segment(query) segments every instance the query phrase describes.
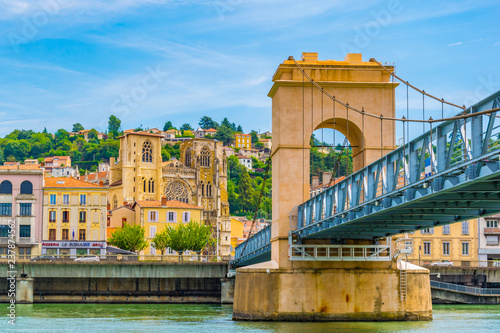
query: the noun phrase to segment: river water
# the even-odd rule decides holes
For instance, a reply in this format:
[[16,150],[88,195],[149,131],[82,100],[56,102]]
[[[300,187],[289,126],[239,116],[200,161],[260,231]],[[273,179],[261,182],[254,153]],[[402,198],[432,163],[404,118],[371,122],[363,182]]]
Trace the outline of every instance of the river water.
[[[342,322],[320,323],[264,322],[244,322],[231,320],[232,305],[180,304],[34,304],[32,305],[16,305],[16,326],[9,325],[6,315],[0,321],[0,332],[122,332],[194,332],[198,333],[253,332],[416,332],[500,332],[500,305],[435,305],[433,309],[434,320],[430,322]],[[5,314],[7,304],[0,304]]]

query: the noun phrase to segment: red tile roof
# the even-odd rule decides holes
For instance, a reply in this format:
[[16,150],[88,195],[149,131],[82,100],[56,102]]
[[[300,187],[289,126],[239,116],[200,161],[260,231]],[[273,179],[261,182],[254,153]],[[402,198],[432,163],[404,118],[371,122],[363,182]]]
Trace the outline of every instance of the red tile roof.
[[136,202],[140,207],[145,208],[160,208],[164,207],[169,208],[178,208],[195,209],[199,209],[203,210],[204,208],[175,200],[171,200],[166,202],[166,206],[162,206],[160,201],[152,201],[145,200],[147,201],[136,201]]
[[[98,172],[97,175],[97,179],[102,179],[106,178],[106,172],[104,171],[102,172]],[[91,173],[87,175],[87,179],[89,180],[93,180],[96,179],[96,173]],[[85,175],[81,176],[80,175],[80,180],[85,181]]]
[[333,179],[329,183],[325,185],[321,184],[316,187],[312,188],[311,191],[322,188],[327,188],[336,184],[340,182],[346,178],[345,176],[341,176],[341,177]]
[[40,165],[32,164],[25,165],[21,164],[17,164],[7,165],[7,163],[6,163],[2,166],[0,166],[0,169],[6,169],[11,170],[15,169],[24,170],[28,170],[41,169]]
[[50,177],[45,179],[45,184],[44,188],[51,188],[55,187],[60,188],[99,188],[103,189],[106,187],[95,184],[89,183],[81,180],[68,177]]

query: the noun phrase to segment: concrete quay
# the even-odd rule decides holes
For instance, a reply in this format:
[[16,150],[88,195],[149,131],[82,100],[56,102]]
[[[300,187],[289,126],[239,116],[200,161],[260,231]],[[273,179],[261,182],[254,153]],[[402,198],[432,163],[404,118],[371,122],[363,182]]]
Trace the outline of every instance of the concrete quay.
[[[113,263],[83,263],[63,262],[37,263],[19,263],[14,270],[16,277],[16,302],[21,303],[122,303],[130,302],[134,303],[210,303],[231,302],[232,291],[226,289],[231,287],[231,283],[225,280],[228,268],[227,263],[202,263],[190,262],[168,263],[149,262]],[[8,265],[0,265],[0,302],[9,302]]]

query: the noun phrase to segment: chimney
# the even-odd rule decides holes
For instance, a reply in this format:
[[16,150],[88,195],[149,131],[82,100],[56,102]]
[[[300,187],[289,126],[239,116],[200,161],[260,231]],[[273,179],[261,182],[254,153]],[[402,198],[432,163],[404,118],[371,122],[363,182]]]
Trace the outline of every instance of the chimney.
[[[102,178],[99,183],[100,186],[104,186]],[[96,176],[97,178],[97,175]]]
[[108,210],[112,209],[110,208],[111,206],[109,202],[107,204],[107,210]]
[[361,63],[362,61],[362,54],[360,53],[348,53],[345,57],[344,61],[351,63]]
[[316,52],[302,52],[301,60],[304,61],[318,61],[318,53]]
[[161,206],[166,206],[167,204],[167,200],[166,196],[162,196],[161,199]]
[[317,188],[315,187],[319,186],[319,177],[317,176],[313,176],[312,179],[311,187],[313,188]]
[[332,178],[332,176],[331,172],[323,172],[322,177],[322,184],[325,188],[329,184]]

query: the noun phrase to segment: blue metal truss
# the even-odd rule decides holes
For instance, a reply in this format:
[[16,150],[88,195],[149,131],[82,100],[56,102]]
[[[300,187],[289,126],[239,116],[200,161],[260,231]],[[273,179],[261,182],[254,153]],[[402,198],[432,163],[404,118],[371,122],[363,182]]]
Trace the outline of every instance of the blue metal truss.
[[264,228],[248,239],[239,245],[235,249],[235,259],[232,263],[232,267],[237,267],[244,266],[267,261],[271,260],[271,225],[269,225]]
[[[292,234],[300,244],[305,239],[375,239],[467,220],[500,212],[500,116],[494,112],[445,122],[336,184],[298,206],[295,222],[292,226]],[[270,229],[258,233],[249,239],[244,253],[242,244],[236,248],[236,267],[264,261],[270,259]],[[468,109],[467,115],[500,107],[500,91]]]

